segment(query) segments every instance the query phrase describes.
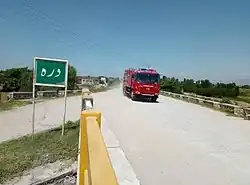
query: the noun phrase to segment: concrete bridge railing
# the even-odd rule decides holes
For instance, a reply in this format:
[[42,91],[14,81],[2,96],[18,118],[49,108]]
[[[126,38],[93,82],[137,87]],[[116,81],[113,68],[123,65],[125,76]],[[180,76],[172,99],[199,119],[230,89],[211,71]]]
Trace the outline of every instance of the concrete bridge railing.
[[229,112],[237,116],[242,117],[248,120],[250,120],[250,108],[247,108],[235,105],[223,103],[216,101],[205,99],[200,97],[196,97],[187,95],[179,94],[165,91],[161,91],[161,92],[163,95],[171,97],[189,102],[198,104],[203,105],[217,109],[223,110],[224,111]]
[[[31,99],[32,97],[32,92],[10,92],[6,93],[8,94],[8,99],[10,100],[14,100]],[[37,91],[37,98],[55,97],[63,97],[64,95],[65,90],[64,92],[64,90],[60,90],[58,91]],[[81,92],[81,90],[68,90],[67,93],[68,95],[72,95],[77,94]]]

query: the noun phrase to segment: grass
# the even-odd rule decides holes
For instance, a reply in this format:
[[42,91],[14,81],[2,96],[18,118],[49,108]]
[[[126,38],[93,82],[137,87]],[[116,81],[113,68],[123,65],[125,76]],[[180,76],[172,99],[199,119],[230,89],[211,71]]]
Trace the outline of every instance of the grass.
[[0,111],[3,111],[12,109],[18,107],[24,106],[29,104],[33,104],[32,103],[31,101],[24,101],[12,100],[10,101],[4,102],[0,102]]
[[23,172],[35,167],[60,160],[74,159],[75,161],[77,158],[78,143],[79,131],[79,121],[77,122],[68,122],[65,126],[65,134],[62,138],[61,133],[61,129],[60,127],[43,132],[35,134],[33,141],[31,135],[24,136],[19,138],[0,143],[0,184],[17,176],[21,176]]
[[[17,176],[23,175],[22,173],[35,167],[54,162],[58,160],[77,159],[78,146],[79,132],[79,121],[75,122],[68,122],[65,126],[65,134],[62,138],[61,133],[61,129],[60,127],[39,133],[35,134],[33,141],[31,135],[24,136],[19,138],[0,143],[0,184],[5,182]],[[0,109],[8,110],[16,106],[20,106],[25,105],[31,102],[19,101],[14,101],[4,104],[0,104]],[[94,89],[90,92],[99,92],[108,90],[110,88],[101,88]]]
[[250,96],[250,89],[242,88],[240,88],[240,94],[246,96]]
[[249,104],[250,104],[250,89],[246,89],[240,88],[240,92],[239,96],[234,99],[234,101],[239,102],[243,102]]
[[239,96],[234,100],[239,101],[240,101],[250,104],[250,96]]

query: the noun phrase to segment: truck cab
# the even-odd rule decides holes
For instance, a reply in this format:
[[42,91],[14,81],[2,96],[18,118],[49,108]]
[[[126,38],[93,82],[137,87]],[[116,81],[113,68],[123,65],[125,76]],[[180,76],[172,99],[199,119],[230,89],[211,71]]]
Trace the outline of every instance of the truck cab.
[[133,70],[125,72],[124,79],[124,88],[125,94],[129,95],[133,101],[134,100],[140,98],[145,98],[150,99],[154,103],[157,99],[159,95],[160,91],[160,76],[155,69],[143,69],[139,68],[141,69]]

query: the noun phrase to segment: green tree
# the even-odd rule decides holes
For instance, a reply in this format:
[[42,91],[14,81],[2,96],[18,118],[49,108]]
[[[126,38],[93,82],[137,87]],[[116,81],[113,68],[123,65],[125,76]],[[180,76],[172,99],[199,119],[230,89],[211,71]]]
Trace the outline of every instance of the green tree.
[[160,82],[162,91],[163,90],[178,93],[182,93],[182,89],[186,92],[195,93],[199,95],[213,97],[221,97],[219,98],[228,97],[237,97],[239,94],[239,87],[234,83],[227,83],[229,84],[220,83],[212,84],[208,79],[202,80],[198,80],[196,81],[192,79],[185,79],[182,81],[177,80],[179,79],[173,78],[169,78],[165,76],[162,78]]
[[3,84],[3,89],[1,90],[7,92],[12,91],[21,91],[19,90],[26,91],[31,91],[32,89],[32,71],[26,67],[24,68],[15,68],[7,69],[3,71],[0,72],[1,74],[0,83]]
[[76,80],[77,72],[76,68],[72,65],[69,65],[68,68],[69,69],[68,72],[68,89],[69,89],[71,90],[76,88]]
[[33,79],[33,71],[31,69],[25,68],[25,69],[21,74],[20,84],[20,88],[19,91],[32,91]]
[[192,79],[185,79],[185,77],[182,83],[183,85],[183,90],[186,92],[195,93],[196,91],[196,85],[194,80]]
[[161,89],[163,90],[172,92],[177,93],[182,93],[182,86],[178,79],[174,78],[166,78],[168,77],[165,78],[160,80]]
[[[0,84],[1,88],[0,90],[4,92],[8,92],[17,91],[15,92],[22,91],[32,91],[32,76],[33,70],[32,70],[27,67],[23,67],[25,68],[14,68],[3,70],[0,71]],[[68,81],[68,89],[74,89],[76,86],[76,76],[77,72],[75,68],[71,65],[69,66]],[[39,86],[35,89],[40,90],[54,90],[59,88],[51,87],[45,87]]]

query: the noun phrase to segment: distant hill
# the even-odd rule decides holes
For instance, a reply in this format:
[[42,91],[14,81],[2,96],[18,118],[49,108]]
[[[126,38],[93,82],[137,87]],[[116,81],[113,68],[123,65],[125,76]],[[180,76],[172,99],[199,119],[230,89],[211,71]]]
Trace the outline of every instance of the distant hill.
[[235,83],[239,85],[250,85],[250,78],[245,78],[247,79],[243,79],[235,80]]

